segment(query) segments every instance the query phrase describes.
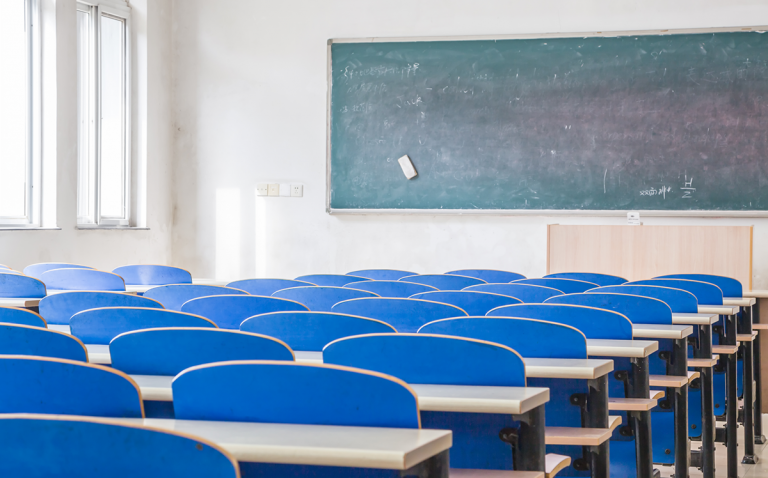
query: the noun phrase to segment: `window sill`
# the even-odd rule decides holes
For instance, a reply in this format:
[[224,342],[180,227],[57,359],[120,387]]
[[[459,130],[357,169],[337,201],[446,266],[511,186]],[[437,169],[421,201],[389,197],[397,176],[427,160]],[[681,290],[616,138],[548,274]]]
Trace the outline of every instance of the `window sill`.
[[61,230],[61,227],[29,227],[7,226],[0,226],[0,232],[5,231],[31,231],[52,230]]
[[150,230],[150,228],[146,227],[117,226],[109,226],[87,225],[79,225],[75,228],[78,230],[126,230],[124,231]]

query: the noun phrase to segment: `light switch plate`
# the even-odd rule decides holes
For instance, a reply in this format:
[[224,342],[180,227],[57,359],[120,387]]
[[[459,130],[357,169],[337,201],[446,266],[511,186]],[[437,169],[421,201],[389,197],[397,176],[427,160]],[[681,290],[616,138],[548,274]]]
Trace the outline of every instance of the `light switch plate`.
[[256,189],[258,197],[259,196],[268,196],[269,192],[268,193],[269,185],[265,183],[258,183]]
[[279,189],[280,184],[269,184],[268,187],[268,196],[279,196]]

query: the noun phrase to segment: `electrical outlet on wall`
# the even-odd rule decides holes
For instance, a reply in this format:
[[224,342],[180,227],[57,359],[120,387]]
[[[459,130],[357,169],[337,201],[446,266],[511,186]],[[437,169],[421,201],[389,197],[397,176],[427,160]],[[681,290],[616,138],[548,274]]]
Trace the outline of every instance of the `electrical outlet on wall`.
[[280,184],[269,184],[268,187],[268,196],[279,196],[279,189]]
[[290,196],[293,197],[302,197],[303,195],[303,185],[301,184],[291,184],[290,189]]
[[268,196],[269,194],[269,185],[265,183],[258,183],[256,189],[258,197],[259,196]]

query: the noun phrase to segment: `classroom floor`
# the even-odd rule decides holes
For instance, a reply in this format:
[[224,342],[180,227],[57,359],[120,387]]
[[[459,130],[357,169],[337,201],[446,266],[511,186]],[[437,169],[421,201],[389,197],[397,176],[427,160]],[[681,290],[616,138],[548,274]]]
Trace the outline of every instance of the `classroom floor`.
[[[738,473],[738,478],[768,478],[768,444],[762,445],[755,445],[755,451],[759,459],[759,463],[755,465],[743,465],[739,464]],[[726,447],[721,443],[716,443],[716,478],[727,478],[726,467]],[[662,478],[668,478],[672,476],[674,472],[674,467],[657,466],[655,467],[660,470]],[[739,462],[743,457],[743,430],[740,426],[739,431]],[[690,478],[699,478],[703,476],[699,469],[690,468]],[[768,414],[763,414],[763,431],[768,430]],[[700,446],[699,442],[692,442],[691,450],[697,450]]]

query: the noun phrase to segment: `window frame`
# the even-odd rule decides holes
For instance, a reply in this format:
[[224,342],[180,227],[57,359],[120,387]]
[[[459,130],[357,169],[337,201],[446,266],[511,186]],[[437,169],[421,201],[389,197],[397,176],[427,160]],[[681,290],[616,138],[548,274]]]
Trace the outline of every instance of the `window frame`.
[[26,170],[24,203],[24,214],[20,216],[0,216],[0,228],[31,228],[40,227],[41,221],[42,188],[41,137],[42,128],[41,87],[41,57],[40,12],[39,0],[24,0],[27,61],[27,107],[25,152],[26,158]]
[[[88,154],[93,156],[94,171],[89,171],[88,184],[83,186],[80,181],[81,173],[80,150],[80,131],[78,131],[78,148],[77,223],[79,227],[130,227],[131,209],[132,169],[131,134],[132,110],[131,95],[131,30],[130,7],[120,0],[111,0],[90,1],[77,1],[76,10],[89,13],[89,33],[90,37],[88,54],[89,64],[88,93],[89,97],[88,112]],[[122,139],[123,143],[123,192],[122,196],[123,214],[119,217],[102,216],[101,151],[102,131],[101,110],[102,106],[101,95],[101,17],[112,18],[123,22],[123,93],[122,97],[123,113]],[[80,197],[82,187],[87,187],[91,203],[88,207],[90,216],[80,216]]]

